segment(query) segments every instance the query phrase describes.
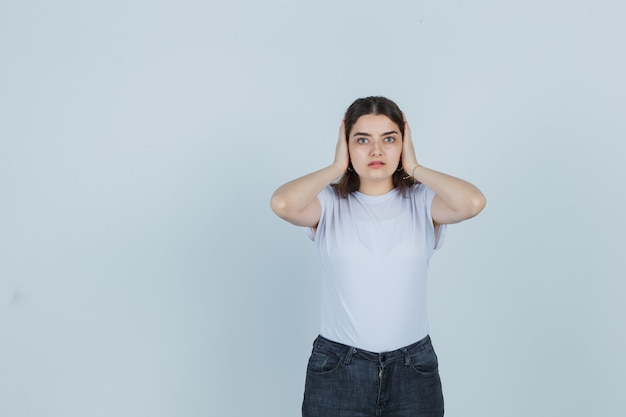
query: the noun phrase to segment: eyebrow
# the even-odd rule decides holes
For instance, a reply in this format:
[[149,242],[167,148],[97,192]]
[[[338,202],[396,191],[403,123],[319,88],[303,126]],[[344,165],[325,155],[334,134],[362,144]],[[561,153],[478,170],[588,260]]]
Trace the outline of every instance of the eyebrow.
[[[372,135],[368,133],[364,132],[356,132],[353,134],[353,138],[355,136],[364,136],[371,137]],[[398,132],[396,131],[389,131],[384,133],[380,136],[384,136],[394,134],[398,134]]]

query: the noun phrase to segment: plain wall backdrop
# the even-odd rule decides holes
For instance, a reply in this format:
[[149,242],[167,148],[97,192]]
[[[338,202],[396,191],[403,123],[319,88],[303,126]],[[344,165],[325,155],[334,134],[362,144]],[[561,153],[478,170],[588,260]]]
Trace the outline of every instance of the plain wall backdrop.
[[342,113],[357,96],[384,95],[396,101],[409,117],[420,163],[476,183],[489,200],[481,216],[449,228],[445,246],[432,258],[429,294],[431,333],[440,361],[447,416],[517,416],[620,417],[625,415],[626,287],[624,165],[626,122],[625,3],[617,0],[443,1],[156,1],[2,0],[0,8],[0,415],[9,417],[192,416],[299,416],[306,363],[318,324],[318,262],[315,248],[302,231],[276,218],[268,207],[272,191],[285,182],[331,163]]

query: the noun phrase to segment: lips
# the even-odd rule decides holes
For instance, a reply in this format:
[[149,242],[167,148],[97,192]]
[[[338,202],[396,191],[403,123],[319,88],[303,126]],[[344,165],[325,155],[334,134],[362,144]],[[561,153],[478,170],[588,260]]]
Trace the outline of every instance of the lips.
[[380,161],[373,161],[369,163],[368,166],[374,168],[379,168],[385,165],[384,162]]

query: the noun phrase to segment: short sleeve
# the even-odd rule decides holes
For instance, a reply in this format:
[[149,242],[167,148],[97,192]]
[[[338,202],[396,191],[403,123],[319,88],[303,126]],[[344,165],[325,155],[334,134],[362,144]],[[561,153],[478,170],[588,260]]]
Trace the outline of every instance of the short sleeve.
[[436,193],[426,186],[418,183],[416,192],[419,196],[421,193],[421,200],[423,203],[426,210],[426,219],[428,223],[427,228],[432,234],[434,237],[433,251],[440,249],[444,242],[447,231],[447,224],[440,224],[435,229],[432,214],[432,203]]
[[319,193],[318,193],[317,197],[321,207],[320,220],[316,229],[312,227],[304,227],[306,235],[314,242],[317,232],[324,221],[324,217],[327,210],[328,204],[332,204],[334,191],[331,186],[327,186]]

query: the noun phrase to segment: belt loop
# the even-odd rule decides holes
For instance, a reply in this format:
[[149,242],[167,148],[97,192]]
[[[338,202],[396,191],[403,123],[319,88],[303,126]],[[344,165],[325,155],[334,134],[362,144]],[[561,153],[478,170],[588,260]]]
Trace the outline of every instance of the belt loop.
[[346,366],[350,365],[351,362],[354,355],[357,351],[358,350],[354,347],[350,347],[344,361],[344,365]]
[[407,348],[401,348],[401,351],[404,353],[405,357],[404,365],[405,367],[409,367],[411,363],[410,358],[410,356]]

